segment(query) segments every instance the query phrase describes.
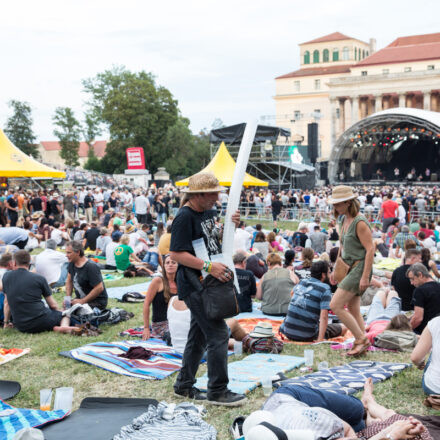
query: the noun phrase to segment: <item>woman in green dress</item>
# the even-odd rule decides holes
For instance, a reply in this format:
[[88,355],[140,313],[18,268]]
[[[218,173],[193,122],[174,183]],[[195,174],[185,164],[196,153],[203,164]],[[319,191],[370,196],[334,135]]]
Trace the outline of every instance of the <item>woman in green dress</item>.
[[360,310],[360,302],[362,294],[370,284],[374,254],[374,248],[371,231],[368,221],[360,212],[360,203],[350,187],[342,185],[334,188],[331,197],[328,202],[332,204],[334,209],[334,214],[338,221],[340,240],[340,257],[350,268],[344,279],[339,280],[338,287],[331,301],[330,307],[340,320],[352,333],[355,338],[353,348],[346,354],[354,356],[359,356],[367,350],[370,344],[365,335],[365,325]]

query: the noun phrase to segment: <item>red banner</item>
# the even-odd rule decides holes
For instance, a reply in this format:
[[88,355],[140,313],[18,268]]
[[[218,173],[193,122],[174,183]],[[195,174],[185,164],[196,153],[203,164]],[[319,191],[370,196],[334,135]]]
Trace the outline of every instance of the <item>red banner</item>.
[[145,169],[145,164],[144,151],[142,147],[134,147],[130,148],[126,149],[127,164],[127,168],[130,169]]

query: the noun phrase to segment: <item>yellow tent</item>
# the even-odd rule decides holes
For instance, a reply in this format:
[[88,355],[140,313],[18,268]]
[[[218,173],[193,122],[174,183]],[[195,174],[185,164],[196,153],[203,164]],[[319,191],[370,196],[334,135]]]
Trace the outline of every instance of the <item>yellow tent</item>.
[[[228,151],[223,141],[218,151],[209,164],[202,170],[199,172],[212,172],[217,178],[222,186],[231,186],[236,163]],[[243,186],[268,186],[268,182],[256,178],[245,172]],[[187,178],[180,181],[176,182],[176,186],[187,186],[189,178]]]
[[24,153],[20,149],[13,145],[1,129],[0,130],[0,177],[48,177],[65,178],[65,173],[54,169],[42,164]]

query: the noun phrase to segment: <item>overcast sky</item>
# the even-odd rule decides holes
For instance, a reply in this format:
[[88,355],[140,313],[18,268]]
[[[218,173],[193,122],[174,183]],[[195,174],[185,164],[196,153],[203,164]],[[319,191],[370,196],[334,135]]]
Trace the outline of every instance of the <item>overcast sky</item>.
[[440,1],[436,0],[416,2],[407,0],[317,0],[311,1],[283,0],[263,1],[255,0],[215,1],[183,0],[167,1],[130,0],[120,1],[108,0],[18,1],[2,2],[0,36],[0,128],[11,113],[6,103],[12,99],[29,101],[33,109],[34,129],[39,141],[55,139],[51,120],[56,106],[68,106],[74,109],[78,118],[82,119],[86,97],[82,90],[81,80],[93,76],[115,65],[124,65],[132,71],[144,70],[155,74],[158,83],[168,88],[178,101],[182,114],[191,120],[191,128],[195,132],[205,127],[210,128],[216,117],[228,125],[265,115],[275,116],[274,98],[275,77],[299,68],[299,43],[337,31],[365,41],[376,37],[378,50],[400,36],[439,32]]

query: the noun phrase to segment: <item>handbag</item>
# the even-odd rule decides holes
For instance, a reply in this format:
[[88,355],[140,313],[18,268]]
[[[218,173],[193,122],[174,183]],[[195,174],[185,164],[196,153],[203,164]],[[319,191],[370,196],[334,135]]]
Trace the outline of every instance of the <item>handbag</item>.
[[342,259],[341,254],[341,250],[342,246],[340,246],[338,251],[338,255],[335,264],[333,273],[333,277],[336,283],[340,283],[347,275],[351,267]]
[[224,283],[210,275],[208,275],[203,281],[201,295],[202,302],[205,314],[209,320],[220,320],[232,317],[239,313],[239,308],[237,300],[237,291],[234,284],[233,277]]

